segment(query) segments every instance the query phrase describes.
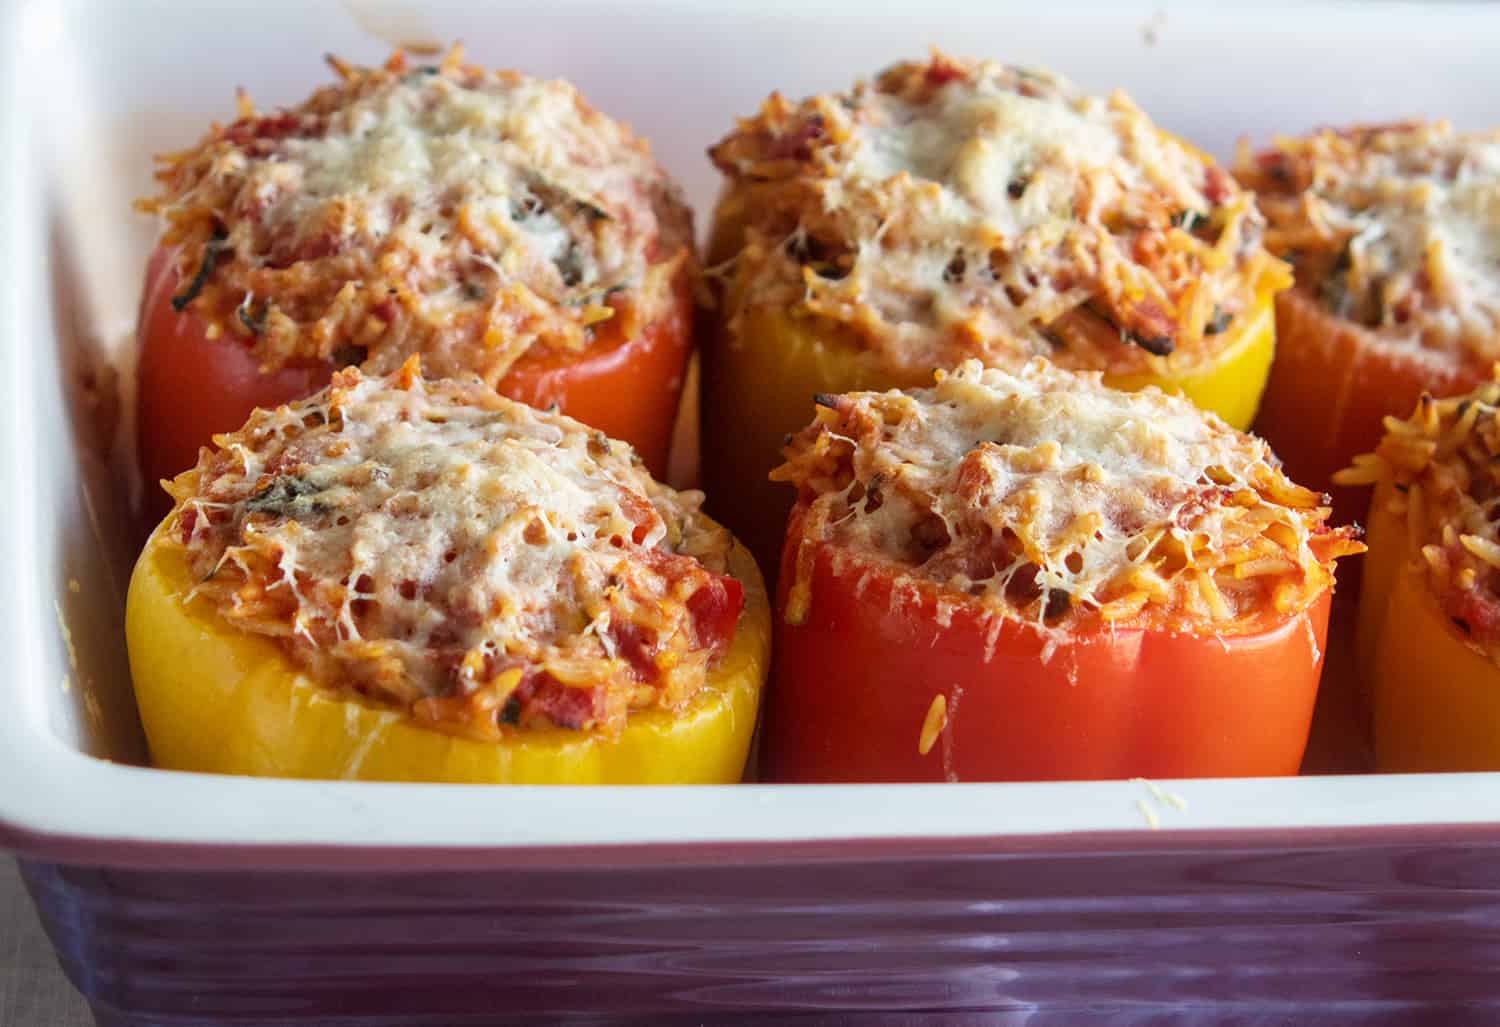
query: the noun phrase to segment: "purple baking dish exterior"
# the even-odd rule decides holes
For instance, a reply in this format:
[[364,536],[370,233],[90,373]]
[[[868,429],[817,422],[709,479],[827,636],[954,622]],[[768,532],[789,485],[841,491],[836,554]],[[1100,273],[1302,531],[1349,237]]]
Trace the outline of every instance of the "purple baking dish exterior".
[[126,355],[153,225],[130,214],[130,199],[150,191],[151,153],[173,149],[231,111],[237,84],[268,105],[288,102],[320,80],[319,53],[378,62],[392,42],[465,40],[474,59],[568,77],[647,137],[704,212],[719,182],[702,149],[774,86],[801,96],[934,45],[1066,69],[1092,88],[1125,85],[1164,125],[1225,157],[1241,133],[1259,139],[1312,124],[1442,113],[1466,127],[1500,123],[1500,6],[1307,3],[1286,10],[1135,0],[1075,10],[960,0],[884,5],[847,0],[771,0],[721,5],[635,0],[627,18],[601,0],[556,0],[526,9],[461,0],[222,0],[213,4],[14,0],[0,4],[0,354],[0,564],[8,573],[0,598],[0,850],[14,850],[62,964],[105,1027],[456,1027],[551,1020],[661,1024],[1275,1024],[1500,1024],[1500,777],[1492,775],[1205,782],[948,785],[927,788],[479,789],[233,779],[148,771],[123,662],[120,623],[133,495],[109,473],[123,446],[95,358]]
[[24,874],[65,970],[89,1000],[102,1027],[468,1025],[535,1022],[544,1018],[674,1024],[770,1022],[847,1024],[1500,1023],[1500,831],[1457,828],[1374,834],[1352,831],[1254,836],[1147,835],[1137,842],[1102,836],[944,844],[916,841],[827,845],[584,850],[557,853],[553,866],[495,851],[490,868],[473,852],[456,868],[400,870],[400,852],[372,861],[351,851],[345,872],[256,871],[242,852],[231,870],[121,868],[24,861]]

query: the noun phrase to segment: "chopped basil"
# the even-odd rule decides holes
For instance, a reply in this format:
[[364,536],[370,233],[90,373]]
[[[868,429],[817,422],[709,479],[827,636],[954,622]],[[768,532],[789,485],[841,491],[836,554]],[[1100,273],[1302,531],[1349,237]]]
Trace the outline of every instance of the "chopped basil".
[[245,503],[246,513],[260,513],[293,518],[311,513],[322,513],[328,511],[325,505],[316,501],[308,501],[308,497],[314,496],[323,491],[323,487],[297,475],[280,475],[274,479],[270,485],[251,496]]
[[576,243],[570,242],[564,253],[555,260],[555,264],[564,284],[569,287],[576,286],[582,282],[584,274],[583,264]]
[[237,315],[240,322],[252,336],[258,336],[264,328],[269,313],[270,301],[263,303],[257,311],[252,308],[252,297],[247,295],[245,301],[237,310]]
[[585,214],[592,220],[599,221],[607,221],[612,220],[611,215],[601,207],[589,200],[578,197],[572,197],[576,209]]
[[1087,302],[1082,308],[1091,315],[1098,318],[1117,330],[1122,341],[1131,343],[1157,356],[1168,356],[1175,350],[1175,342],[1170,335],[1144,336],[1119,324],[1110,316],[1103,311],[1093,302]]
[[507,697],[498,714],[500,723],[513,726],[519,725],[522,702],[513,694]]
[[1060,589],[1051,589],[1048,593],[1043,615],[1045,620],[1055,620],[1066,614],[1071,604],[1070,596],[1067,592]]
[[174,310],[180,312],[199,294],[212,273],[221,251],[226,248],[226,236],[222,229],[217,229],[212,238],[205,243],[203,254],[198,270],[186,288],[180,293],[172,298],[171,303]]
[[1127,340],[1154,355],[1161,356],[1168,356],[1175,350],[1175,343],[1171,336],[1165,335],[1150,337],[1144,337],[1132,331],[1122,331],[1123,335]]

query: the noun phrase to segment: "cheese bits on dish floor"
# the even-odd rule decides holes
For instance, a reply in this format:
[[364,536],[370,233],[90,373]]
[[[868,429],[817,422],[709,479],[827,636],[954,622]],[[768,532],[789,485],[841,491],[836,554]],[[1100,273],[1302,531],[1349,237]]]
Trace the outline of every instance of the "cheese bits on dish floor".
[[414,359],[387,378],[342,369],[325,391],[273,411],[260,410],[171,484],[175,504],[140,556],[128,595],[127,630],[132,676],[154,763],[167,768],[274,776],[522,783],[733,783],[743,773],[768,656],[769,614],[761,578],[750,555],[699,510],[701,493],[677,493],[653,480],[631,448],[577,422],[500,397],[482,381],[423,381]]
[[457,49],[438,66],[413,67],[399,54],[381,68],[354,67],[330,58],[337,79],[294,107],[259,113],[243,95],[237,119],[209,131],[196,145],[160,158],[160,193],[140,204],[164,225],[147,274],[140,328],[140,458],[148,483],[186,470],[214,433],[238,428],[254,406],[270,407],[317,390],[340,366],[357,365],[368,373],[389,374],[416,353],[429,377],[477,376],[506,396],[567,413],[635,446],[655,474],[663,474],[691,339],[692,291],[697,272],[690,213],[643,141],[587,103],[570,84],[464,65]]
[[787,507],[785,496],[761,482],[776,462],[783,434],[807,422],[813,393],[920,385],[966,359],[1013,368],[1038,355],[1068,368],[1100,370],[1113,385],[1130,389],[1152,384],[1178,391],[1244,429],[1255,412],[1274,346],[1272,295],[1290,283],[1289,273],[1259,244],[1264,226],[1252,197],[1204,155],[1161,130],[1122,93],[1092,97],[1051,73],[935,55],[927,61],[899,64],[846,92],[791,101],[776,93],[710,151],[727,182],[715,215],[708,258],[717,287],[716,334],[704,340],[703,469],[712,503],[765,563],[775,551]]
[[[1327,489],[1334,472],[1379,443],[1385,415],[1405,416],[1424,391],[1440,397],[1459,394],[1489,379],[1491,363],[1500,357],[1500,132],[1457,133],[1447,123],[1410,123],[1324,130],[1304,137],[1281,138],[1261,154],[1242,153],[1235,171],[1245,185],[1255,190],[1269,222],[1266,246],[1294,264],[1296,285],[1277,299],[1278,350],[1256,428],[1286,461],[1289,472],[1312,488]],[[1364,496],[1338,490],[1336,511],[1342,519],[1362,517]]]
[[775,478],[796,487],[778,585],[777,638],[762,765],[774,781],[890,781],[1286,775],[1297,771],[1313,713],[1337,558],[1363,550],[1355,529],[1329,527],[1321,496],[1289,481],[1263,442],[1154,387],[1131,394],[1038,360],[1012,372],[967,362],[926,389],[819,396],[816,420],[792,438]]
[[1500,770],[1500,550],[1500,384],[1492,380],[1464,396],[1438,400],[1423,395],[1408,419],[1387,418],[1385,435],[1377,447],[1335,478],[1344,485],[1375,484],[1369,522],[1370,553],[1361,584],[1357,645],[1359,668],[1371,700],[1376,768],[1387,772]]

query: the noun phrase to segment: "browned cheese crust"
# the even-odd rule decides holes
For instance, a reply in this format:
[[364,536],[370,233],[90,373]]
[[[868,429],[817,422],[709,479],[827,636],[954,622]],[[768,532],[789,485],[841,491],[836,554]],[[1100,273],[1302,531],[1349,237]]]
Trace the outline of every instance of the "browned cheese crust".
[[1285,268],[1260,246],[1263,222],[1253,200],[1226,171],[1155,126],[1123,93],[1093,97],[1050,73],[936,55],[926,62],[899,64],[847,92],[791,101],[776,93],[710,152],[728,181],[712,259],[722,259],[731,330],[747,309],[761,305],[823,320],[897,373],[954,365],[966,357],[1013,367],[1033,356],[1116,375],[1190,369],[1218,352],[1220,340],[1256,297],[1290,282]]
[[481,739],[497,739],[504,731],[545,725],[616,731],[632,709],[683,709],[727,645],[740,591],[726,575],[731,538],[699,513],[701,493],[674,491],[653,481],[630,449],[568,418],[503,399],[479,381],[423,381],[413,361],[385,379],[346,369],[320,394],[273,411],[257,410],[242,431],[220,437],[172,487],[177,506],[165,538],[183,549],[195,584],[190,599],[207,602],[234,628],[273,638],[320,683],[399,710],[440,729]]
[[339,79],[295,107],[261,115],[242,96],[240,117],[228,126],[216,126],[193,148],[160,157],[161,193],[140,205],[165,220],[161,243],[173,251],[183,286],[174,302],[206,321],[210,337],[229,336],[250,345],[265,371],[307,362],[361,363],[371,373],[390,373],[415,352],[433,376],[476,374],[493,387],[520,356],[534,350],[582,353],[598,334],[630,339],[670,301],[673,273],[693,261],[691,215],[642,140],[589,105],[570,84],[463,65],[456,50],[440,66],[412,68],[399,55],[380,68],[353,67],[333,59]]
[[966,363],[928,389],[820,397],[818,416],[786,449],[787,463],[772,476],[796,485],[808,507],[789,617],[796,618],[813,545],[824,540],[909,584],[938,589],[950,604],[979,604],[987,611],[1052,629],[1088,624],[1149,625],[1227,635],[1253,631],[1305,608],[1332,585],[1335,558],[1363,550],[1354,528],[1329,528],[1320,496],[1287,480],[1265,443],[1154,387],[1132,394],[1102,386],[1098,375],[1067,372],[1038,359],[1014,372]]
[[1266,238],[1268,249],[1294,263],[1298,293],[1371,344],[1423,364],[1433,384],[1462,378],[1463,369],[1484,371],[1500,354],[1500,132],[1459,133],[1442,121],[1357,126],[1274,140],[1270,148],[1254,155],[1244,146],[1235,166],[1240,181],[1257,192],[1269,223]]

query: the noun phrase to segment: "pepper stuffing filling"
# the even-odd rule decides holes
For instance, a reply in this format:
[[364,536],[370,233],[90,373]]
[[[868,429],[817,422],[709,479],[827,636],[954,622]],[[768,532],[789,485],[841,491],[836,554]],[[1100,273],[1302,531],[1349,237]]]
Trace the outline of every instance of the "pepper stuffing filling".
[[430,375],[478,374],[492,386],[532,347],[576,353],[602,338],[633,338],[671,299],[670,279],[693,261],[691,218],[676,189],[640,139],[587,104],[570,84],[465,66],[457,49],[440,66],[411,68],[399,53],[382,68],[354,67],[329,58],[340,78],[294,108],[259,114],[242,95],[238,120],[212,129],[195,147],[160,158],[161,194],[139,204],[166,222],[160,244],[175,251],[181,287],[173,303],[203,319],[211,338],[228,336],[250,346],[265,371],[300,362],[359,363],[373,373],[390,373],[416,352]]
[[1322,497],[1287,480],[1264,442],[1153,388],[1131,394],[1104,387],[1096,374],[1074,374],[1037,359],[1013,373],[967,362],[928,389],[820,396],[816,420],[792,439],[774,478],[797,485],[805,505],[795,581],[785,615],[794,622],[805,614],[813,553],[821,543],[916,588],[936,589],[942,604],[971,604],[1048,629],[1098,622],[1233,634],[1255,630],[1304,608],[1332,584],[1335,558],[1363,550],[1355,528],[1329,528]]
[[893,370],[920,371],[970,358],[1014,365],[1039,354],[1065,366],[1125,374],[1191,365],[1210,354],[1257,296],[1291,284],[1286,268],[1260,246],[1263,222],[1253,200],[1224,170],[1162,132],[1122,93],[1095,98],[1050,73],[934,55],[928,62],[899,64],[845,93],[792,102],[775,93],[710,153],[731,184],[718,216],[739,229],[732,262],[724,267],[732,330],[746,311],[762,305],[832,322]]
[[1406,527],[1408,557],[1416,561],[1434,597],[1459,633],[1500,663],[1500,419],[1500,382],[1486,383],[1465,396],[1439,400],[1425,394],[1408,420],[1386,417],[1386,433],[1374,453],[1357,456],[1352,467],[1335,475],[1336,483],[1350,485],[1390,482],[1389,509]]
[[317,682],[401,711],[435,728],[481,740],[546,725],[617,733],[632,710],[681,710],[699,692],[731,639],[742,601],[742,586],[728,574],[729,534],[699,515],[701,493],[673,491],[651,479],[629,447],[565,417],[536,411],[500,397],[478,381],[423,381],[413,360],[387,379],[345,368],[323,393],[273,411],[257,410],[242,431],[223,436],[171,488],[178,505],[167,537],[182,548],[195,583],[188,599],[207,603],[234,628],[275,639]]
[[1483,367],[1500,353],[1500,132],[1458,133],[1445,121],[1358,126],[1275,140],[1273,147],[1252,156],[1246,148],[1237,160],[1236,175],[1257,193],[1269,222],[1267,248],[1295,263],[1298,288],[1318,300],[1330,314],[1367,328],[1376,338],[1433,358],[1461,359]]

